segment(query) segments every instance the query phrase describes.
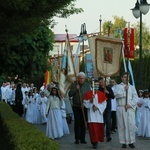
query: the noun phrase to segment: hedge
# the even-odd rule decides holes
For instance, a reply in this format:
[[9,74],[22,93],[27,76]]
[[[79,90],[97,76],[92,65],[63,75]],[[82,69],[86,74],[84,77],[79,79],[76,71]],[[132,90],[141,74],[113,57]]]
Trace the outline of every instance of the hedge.
[[34,126],[18,116],[16,113],[14,113],[9,105],[3,102],[0,102],[0,146],[2,150],[57,150],[59,149],[59,145],[55,141],[51,140],[45,136],[45,134],[40,131]]

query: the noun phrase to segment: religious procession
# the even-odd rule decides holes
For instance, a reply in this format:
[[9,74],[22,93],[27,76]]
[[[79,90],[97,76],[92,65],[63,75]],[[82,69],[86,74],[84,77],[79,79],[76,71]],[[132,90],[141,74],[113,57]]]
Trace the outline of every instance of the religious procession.
[[[111,27],[109,24],[106,31],[102,31],[101,17],[100,19],[100,32],[86,33],[86,23],[81,24],[81,32],[79,36],[70,34],[66,25],[65,27],[66,34],[60,35],[54,35],[55,42],[60,42],[61,48],[60,50],[57,45],[52,46],[57,49],[58,53],[54,55],[49,46],[47,54],[43,56],[39,54],[40,52],[35,51],[38,55],[34,56],[25,66],[22,70],[22,60],[26,60],[26,55],[25,51],[20,52],[20,49],[15,49],[17,44],[12,46],[16,51],[16,53],[21,53],[21,59],[16,60],[21,62],[18,66],[20,69],[17,74],[13,74],[14,65],[10,70],[11,74],[6,74],[9,80],[5,80],[1,74],[0,103],[0,147],[4,150],[47,150],[90,149],[114,150],[117,149],[131,149],[148,150],[150,137],[150,88],[149,81],[146,82],[146,86],[142,86],[143,80],[142,63],[137,67],[139,79],[135,81],[132,61],[135,57],[135,29],[129,24],[122,30],[118,28],[116,38],[111,31]],[[41,79],[38,71],[41,68],[46,68]],[[34,47],[35,41],[31,45],[31,39],[27,37],[25,41],[33,47],[29,51]],[[41,81],[39,83],[31,82],[33,78]],[[77,46],[74,51],[72,43],[76,42]],[[34,63],[39,58],[40,65]],[[40,40],[36,36],[34,40]],[[85,48],[85,40],[88,48]],[[47,59],[41,59],[47,55]],[[48,64],[47,68],[42,64]],[[39,50],[43,51],[46,46]],[[35,55],[32,52],[29,56]],[[31,78],[31,80],[25,80]],[[25,74],[22,73],[24,70]],[[146,75],[149,76],[147,72]]]
[[[66,41],[63,56],[60,57],[61,61],[57,60],[61,65],[59,72],[54,72],[54,67],[52,73],[46,72],[45,77],[45,81],[39,90],[35,87],[33,83],[29,84],[25,83],[3,82],[1,88],[1,101],[8,104],[12,109],[16,113],[26,121],[31,124],[46,124],[46,130],[45,135],[52,140],[57,140],[61,138],[65,135],[70,135],[69,124],[74,121],[74,144],[87,144],[86,137],[86,131],[88,130],[91,145],[93,149],[98,149],[98,142],[108,142],[112,141],[112,134],[118,133],[118,138],[122,148],[135,148],[135,140],[137,136],[150,139],[150,93],[149,89],[136,91],[135,86],[129,83],[130,75],[133,80],[133,73],[131,68],[127,65],[130,62],[129,57],[134,57],[131,43],[134,32],[132,28],[129,27],[124,29],[124,44],[120,39],[116,39],[109,36],[105,36],[101,34],[91,35],[86,35],[89,41],[89,44],[91,60],[87,62],[86,71],[84,72],[80,69],[79,62],[79,54],[72,56],[68,32],[66,32]],[[121,82],[118,84],[114,76],[119,73],[120,61],[121,56],[123,58],[124,64],[124,71],[121,76]],[[50,82],[50,78],[54,80]]]

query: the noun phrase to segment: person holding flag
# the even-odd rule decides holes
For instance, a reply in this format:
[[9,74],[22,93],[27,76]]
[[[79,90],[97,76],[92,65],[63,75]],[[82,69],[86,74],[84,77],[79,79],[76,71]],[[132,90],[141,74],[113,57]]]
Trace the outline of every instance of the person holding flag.
[[71,85],[69,93],[69,97],[72,97],[73,105],[74,120],[74,124],[75,140],[75,144],[79,144],[79,142],[84,144],[88,143],[85,141],[86,127],[86,109],[87,108],[83,107],[83,101],[85,93],[90,90],[90,84],[86,82],[85,81],[86,76],[84,72],[79,72],[77,76],[77,81],[76,81]]
[[94,80],[94,83],[92,87],[93,90],[88,91],[85,95],[83,103],[86,108],[87,108],[88,120],[88,126],[89,132],[91,143],[92,144],[94,149],[97,149],[98,145],[98,142],[104,142],[104,123],[103,114],[106,107],[106,99],[107,99],[104,93],[98,90],[99,88],[99,82],[98,80]]
[[120,84],[116,85],[116,87],[114,91],[114,94],[116,98],[117,104],[117,108],[116,112],[117,118],[117,125],[118,129],[119,141],[122,145],[122,148],[126,148],[128,143],[130,148],[135,148],[134,144],[133,144],[135,141],[135,134],[136,130],[135,121],[135,111],[137,104],[138,96],[135,87],[128,83],[129,81],[129,74],[130,73],[127,72],[123,73],[121,78],[122,80],[122,82]]

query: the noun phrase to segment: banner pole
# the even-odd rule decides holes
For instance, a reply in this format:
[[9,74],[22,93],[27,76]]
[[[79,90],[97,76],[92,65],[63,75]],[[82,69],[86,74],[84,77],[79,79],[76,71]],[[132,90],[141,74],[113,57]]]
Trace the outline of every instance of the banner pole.
[[[81,108],[83,116],[85,127],[87,127],[87,124],[85,116],[83,103],[82,100],[81,93],[80,89],[78,89],[79,97],[81,105]],[[73,67],[76,79],[77,85],[79,85],[77,78],[75,67],[75,64],[73,62],[73,58],[72,51],[69,53],[71,53],[71,57],[73,65]],[[68,30],[66,26],[66,31],[65,29],[67,36],[67,37],[69,41]],[[70,46],[70,41],[69,43],[69,48]]]
[[[128,69],[129,71],[128,66],[129,59],[130,49],[130,22],[128,22],[127,37],[128,35],[127,40],[127,46],[128,44],[127,51],[127,80],[126,85],[128,88],[128,81],[129,83],[128,79],[129,77],[129,73]],[[128,89],[126,91],[126,106],[128,102]],[[127,113],[127,108],[126,111]]]

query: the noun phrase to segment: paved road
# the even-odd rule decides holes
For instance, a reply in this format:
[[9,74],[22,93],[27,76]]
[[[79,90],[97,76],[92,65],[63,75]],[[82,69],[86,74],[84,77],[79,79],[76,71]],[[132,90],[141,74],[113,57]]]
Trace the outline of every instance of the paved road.
[[[86,140],[89,143],[85,144],[74,144],[74,136],[73,125],[73,121],[72,124],[69,125],[70,133],[69,135],[65,135],[60,139],[55,141],[58,142],[60,145],[60,150],[91,150],[93,149],[90,142],[88,130],[87,129]],[[124,150],[121,147],[121,146],[118,141],[118,134],[116,133],[114,134],[112,134],[112,140],[109,142],[107,142],[99,143],[98,148],[98,150]],[[136,140],[135,146],[136,146],[135,150],[150,150],[150,140],[142,139],[144,138],[137,137]],[[35,125],[39,130],[45,133],[46,125]],[[126,150],[130,149],[132,148],[127,147]]]

